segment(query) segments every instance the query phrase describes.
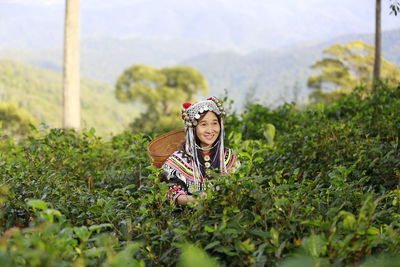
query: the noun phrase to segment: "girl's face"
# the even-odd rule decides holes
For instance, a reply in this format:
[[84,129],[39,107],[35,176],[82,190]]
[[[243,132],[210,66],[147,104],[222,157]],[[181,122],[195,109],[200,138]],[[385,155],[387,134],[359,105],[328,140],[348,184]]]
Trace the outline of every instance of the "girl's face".
[[220,125],[217,117],[213,112],[209,111],[201,118],[200,118],[196,127],[196,134],[200,141],[200,146],[203,148],[211,147],[218,137],[220,132]]

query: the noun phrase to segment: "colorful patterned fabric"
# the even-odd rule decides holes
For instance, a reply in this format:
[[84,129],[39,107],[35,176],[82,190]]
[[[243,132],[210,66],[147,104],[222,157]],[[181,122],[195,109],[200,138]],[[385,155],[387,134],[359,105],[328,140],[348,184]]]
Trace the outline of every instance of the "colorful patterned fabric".
[[[193,174],[193,170],[192,159],[184,150],[178,150],[171,155],[166,161],[162,167],[162,169],[167,181],[170,185],[169,197],[175,204],[177,199],[181,195],[190,195],[195,192],[204,191],[206,186],[206,182],[212,179],[212,177],[207,177],[195,178]],[[228,173],[234,171],[238,168],[240,164],[237,160],[237,155],[235,155],[231,149],[225,149],[224,158],[224,163],[226,167]]]

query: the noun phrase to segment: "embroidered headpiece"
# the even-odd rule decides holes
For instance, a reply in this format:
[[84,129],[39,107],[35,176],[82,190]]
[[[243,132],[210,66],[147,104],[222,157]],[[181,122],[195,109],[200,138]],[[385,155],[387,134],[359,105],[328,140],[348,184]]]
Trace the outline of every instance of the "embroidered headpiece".
[[182,117],[184,120],[185,126],[188,127],[197,126],[197,121],[200,117],[201,114],[207,111],[211,111],[215,113],[218,117],[224,117],[226,114],[223,107],[221,102],[216,98],[215,97],[211,97],[206,100],[198,102],[194,104],[189,103],[185,103],[183,104],[182,113]]
[[186,142],[185,149],[188,154],[192,156],[193,160],[193,167],[195,180],[203,178],[200,168],[200,163],[198,157],[197,149],[202,149],[196,143],[196,138],[195,140],[196,133],[195,128],[198,124],[198,120],[203,113],[210,111],[214,113],[219,117],[220,125],[220,136],[215,145],[219,145],[217,152],[219,156],[220,168],[221,173],[227,173],[225,164],[224,163],[224,133],[223,118],[226,114],[223,107],[221,102],[215,97],[211,97],[206,100],[198,102],[194,104],[188,103],[183,103],[182,116],[183,121],[184,119],[186,137],[185,135]]

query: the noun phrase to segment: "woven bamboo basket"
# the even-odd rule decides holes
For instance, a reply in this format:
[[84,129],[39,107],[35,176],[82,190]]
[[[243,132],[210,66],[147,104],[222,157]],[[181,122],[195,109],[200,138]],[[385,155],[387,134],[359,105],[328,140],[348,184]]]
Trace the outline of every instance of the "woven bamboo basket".
[[184,129],[179,129],[181,130],[177,130],[169,132],[160,136],[155,139],[148,145],[147,149],[149,154],[152,159],[152,163],[156,168],[160,168],[164,164],[166,160],[170,155],[181,147],[185,140],[185,133]]

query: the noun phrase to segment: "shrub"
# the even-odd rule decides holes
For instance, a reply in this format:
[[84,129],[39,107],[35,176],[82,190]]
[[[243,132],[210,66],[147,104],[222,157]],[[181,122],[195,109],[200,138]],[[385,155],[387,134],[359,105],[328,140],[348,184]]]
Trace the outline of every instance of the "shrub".
[[399,254],[400,194],[398,183],[400,177],[398,113],[400,109],[400,88],[382,87],[363,100],[355,93],[337,101],[331,106],[316,105],[299,109],[293,105],[285,105],[275,110],[252,105],[241,115],[234,114],[226,119],[230,142],[240,156],[242,167],[238,172],[224,177],[217,175],[212,185],[219,190],[208,191],[208,197],[184,208],[172,206],[166,198],[167,184],[159,182],[157,176],[159,171],[150,165],[146,150],[150,137],[125,133],[106,140],[97,137],[93,130],[80,134],[53,128],[40,136],[30,137],[18,143],[6,138],[0,141],[0,190],[1,217],[0,225],[2,229],[0,261],[10,265],[84,265],[88,266],[130,264],[134,266],[153,265],[184,265],[199,258],[207,265],[246,266],[288,266],[300,262],[307,262],[312,264],[345,266],[379,262],[380,257],[390,258]]

